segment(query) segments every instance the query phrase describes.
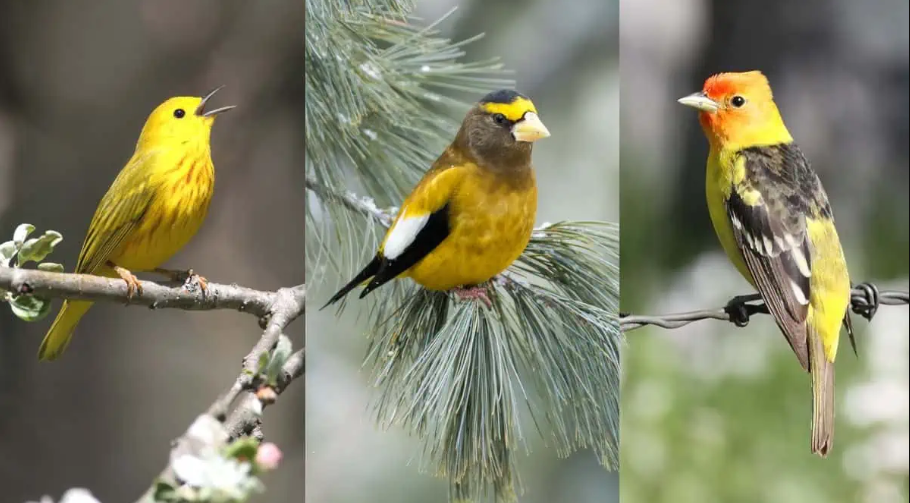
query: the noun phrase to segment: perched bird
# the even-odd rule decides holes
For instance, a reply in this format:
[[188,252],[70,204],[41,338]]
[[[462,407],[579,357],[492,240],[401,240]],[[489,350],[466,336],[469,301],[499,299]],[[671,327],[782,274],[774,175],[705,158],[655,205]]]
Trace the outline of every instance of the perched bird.
[[530,239],[536,214],[537,190],[531,159],[532,143],[550,134],[539,118],[535,105],[526,97],[509,89],[486,94],[467,114],[455,138],[405,200],[373,259],[346,285],[337,292],[324,307],[338,301],[359,284],[366,282],[360,298],[399,275],[409,277],[427,289],[441,291],[454,289],[461,298],[479,298],[489,303],[485,288],[480,285],[506,269],[524,250]]
[[[140,134],[134,153],[101,200],[90,224],[74,272],[122,278],[127,284],[130,297],[141,292],[141,285],[131,271],[151,271],[177,278],[184,275],[195,276],[192,272],[171,271],[157,268],[188,243],[200,227],[207,213],[214,186],[214,169],[210,153],[210,133],[216,115],[235,107],[228,106],[206,111],[207,102],[221,88],[217,88],[204,97],[174,97],[161,104],[151,113]],[[40,346],[38,354],[39,360],[54,360],[63,353],[77,324],[93,303],[83,301],[66,301]],[[205,288],[205,280],[197,277],[201,287]]]
[[824,457],[832,447],[834,426],[834,366],[841,324],[845,325],[853,343],[848,307],[850,300],[851,285],[845,260],[827,196],[817,176],[789,133],[773,100],[771,88],[765,76],[757,71],[741,73],[722,73],[709,78],[700,92],[681,98],[679,103],[698,109],[700,122],[710,146],[707,166],[706,189],[709,212],[716,232],[726,253],[742,275],[756,288],[804,369],[811,373],[812,392],[811,451]]

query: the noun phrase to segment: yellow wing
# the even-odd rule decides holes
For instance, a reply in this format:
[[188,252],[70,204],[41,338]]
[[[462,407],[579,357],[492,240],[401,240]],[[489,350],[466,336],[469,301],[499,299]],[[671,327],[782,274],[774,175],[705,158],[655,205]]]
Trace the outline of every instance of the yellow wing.
[[156,155],[154,150],[142,154],[136,153],[119,174],[100,202],[91,222],[80,252],[76,267],[76,273],[95,273],[106,264],[111,255],[130,233],[145,214],[155,193],[150,179],[148,166],[155,161]]

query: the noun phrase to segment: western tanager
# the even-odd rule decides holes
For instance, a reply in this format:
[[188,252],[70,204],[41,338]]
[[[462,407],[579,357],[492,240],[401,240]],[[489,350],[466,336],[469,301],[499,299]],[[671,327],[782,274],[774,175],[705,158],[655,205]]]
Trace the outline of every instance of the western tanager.
[[811,451],[825,457],[832,447],[834,426],[834,364],[842,322],[850,329],[848,308],[851,286],[847,268],[827,196],[817,176],[789,133],[774,102],[769,82],[759,71],[741,73],[722,73],[709,78],[700,92],[681,98],[678,102],[699,109],[699,119],[710,146],[707,166],[706,189],[708,206],[713,225],[726,253],[740,272],[758,291],[801,364],[811,375],[812,394]]
[[401,276],[409,277],[427,289],[442,291],[453,289],[463,298],[480,298],[488,302],[485,288],[480,285],[506,269],[524,250],[530,239],[536,214],[537,190],[531,159],[532,143],[550,134],[539,118],[535,105],[526,97],[509,89],[486,94],[467,114],[455,138],[405,200],[373,259],[346,285],[329,300],[326,306],[336,302],[358,285],[366,282],[360,298],[394,278]]

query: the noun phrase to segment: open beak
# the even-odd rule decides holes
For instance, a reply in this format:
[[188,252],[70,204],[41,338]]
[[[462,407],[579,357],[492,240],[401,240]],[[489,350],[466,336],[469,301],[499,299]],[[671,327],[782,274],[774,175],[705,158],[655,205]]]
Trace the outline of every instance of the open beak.
[[678,98],[678,103],[698,109],[698,110],[710,113],[714,113],[718,111],[720,107],[718,103],[711,99],[703,92],[697,92],[679,99]]
[[230,110],[236,107],[232,105],[219,108],[213,110],[205,111],[205,107],[210,98],[216,94],[220,90],[225,86],[223,85],[214,89],[201,99],[202,100],[195,112],[196,116],[206,117],[210,117]]
[[551,136],[548,130],[544,125],[535,112],[527,112],[512,128],[512,133],[513,137],[516,141],[527,142],[532,142]]

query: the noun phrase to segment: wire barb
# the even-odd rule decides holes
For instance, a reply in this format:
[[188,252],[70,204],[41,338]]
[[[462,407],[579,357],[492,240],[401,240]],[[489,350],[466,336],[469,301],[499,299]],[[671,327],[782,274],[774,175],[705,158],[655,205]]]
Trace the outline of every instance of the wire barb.
[[872,283],[864,282],[854,287],[851,296],[851,308],[857,314],[871,321],[879,308],[881,296],[878,287]]

